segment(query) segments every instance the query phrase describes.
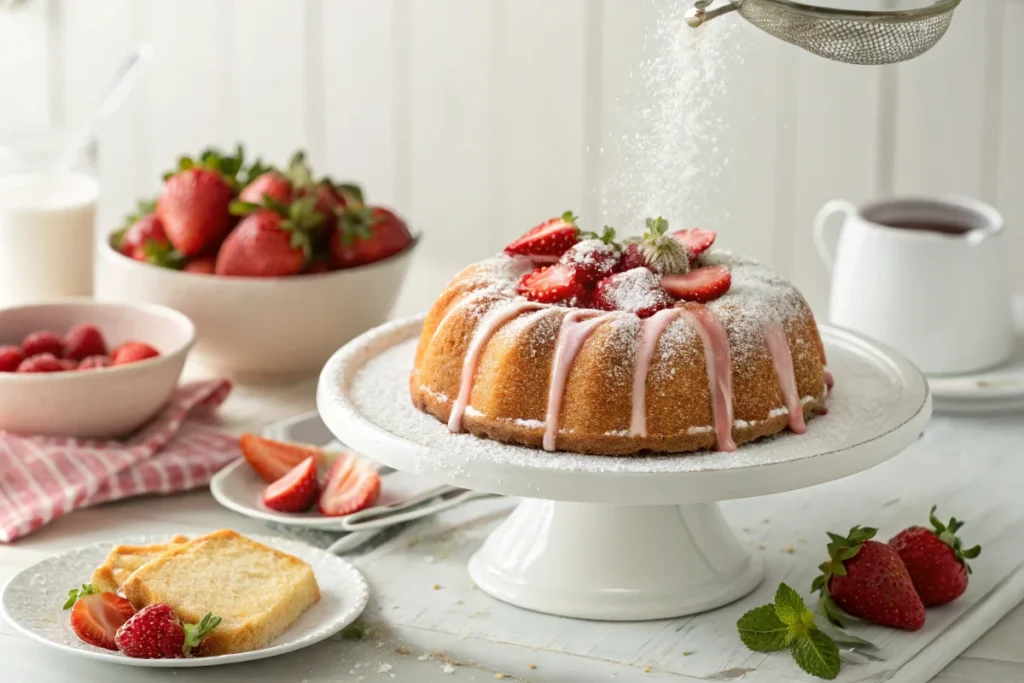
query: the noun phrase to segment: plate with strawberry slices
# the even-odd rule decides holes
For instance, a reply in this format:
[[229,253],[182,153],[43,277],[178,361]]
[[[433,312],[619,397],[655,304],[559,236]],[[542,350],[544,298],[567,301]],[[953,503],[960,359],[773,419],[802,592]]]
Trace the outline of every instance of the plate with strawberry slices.
[[[449,503],[442,495],[459,489],[443,486],[417,475],[394,471],[341,446],[322,448],[316,446],[276,440],[252,434],[243,434],[238,441],[244,457],[220,471],[210,482],[211,493],[221,505],[246,516],[275,523],[321,530],[342,532],[353,530],[352,524],[366,516],[386,516],[396,523],[422,517]],[[391,514],[402,512],[400,518]]]
[[[213,614],[194,624],[185,624],[166,605],[156,604],[137,610],[118,592],[103,592],[91,584],[83,584],[115,545],[140,546],[168,543],[167,536],[139,536],[94,543],[44,559],[14,576],[3,589],[0,610],[15,630],[36,641],[69,654],[135,667],[187,668],[222,665],[272,657],[307,647],[334,635],[356,620],[366,607],[370,590],[363,575],[346,561],[330,553],[298,541],[269,536],[250,536],[252,540],[308,563],[319,587],[320,599],[302,614],[297,621],[263,648],[231,654],[202,656],[202,638],[217,625]],[[68,594],[68,588],[82,586]]]

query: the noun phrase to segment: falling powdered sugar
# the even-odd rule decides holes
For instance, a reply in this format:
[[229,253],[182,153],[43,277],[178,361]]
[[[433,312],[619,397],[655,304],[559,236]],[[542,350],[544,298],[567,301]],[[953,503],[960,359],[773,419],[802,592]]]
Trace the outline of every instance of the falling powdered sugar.
[[[621,122],[621,131],[605,141],[610,152],[609,173],[599,201],[605,221],[633,232],[648,217],[663,215],[674,225],[699,224],[706,216],[709,204],[720,198],[718,177],[729,164],[728,124],[720,114],[727,83],[742,63],[737,19],[725,16],[695,30],[687,26],[682,16],[691,3],[638,0],[636,5],[651,4],[657,9],[657,20],[644,37],[643,61],[630,71],[630,84],[616,99],[615,119]],[[642,7],[637,12],[653,11]]]

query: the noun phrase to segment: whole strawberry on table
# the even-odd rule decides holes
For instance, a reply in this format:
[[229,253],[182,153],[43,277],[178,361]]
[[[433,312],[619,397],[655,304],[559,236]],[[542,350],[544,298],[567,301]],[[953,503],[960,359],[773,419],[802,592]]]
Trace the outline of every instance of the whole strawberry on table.
[[241,147],[231,156],[210,148],[197,158],[181,157],[175,170],[166,173],[161,191],[156,201],[142,202],[110,240],[111,247],[126,257],[161,267],[197,274],[244,277],[280,277],[327,272],[376,262],[402,252],[414,241],[406,223],[388,208],[366,204],[361,188],[353,184],[337,183],[327,177],[316,178],[301,152],[295,154],[284,169],[257,161],[246,165]]

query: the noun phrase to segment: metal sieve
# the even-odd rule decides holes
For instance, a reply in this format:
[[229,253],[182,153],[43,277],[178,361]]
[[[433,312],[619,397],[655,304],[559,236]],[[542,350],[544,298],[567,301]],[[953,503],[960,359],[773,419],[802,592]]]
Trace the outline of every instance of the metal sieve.
[[756,27],[780,39],[820,56],[839,62],[864,65],[890,64],[915,58],[932,48],[947,31],[960,0],[937,0],[932,4],[917,9],[873,11],[828,8],[781,0],[699,0],[685,13],[687,23],[695,28],[720,15],[734,11]]

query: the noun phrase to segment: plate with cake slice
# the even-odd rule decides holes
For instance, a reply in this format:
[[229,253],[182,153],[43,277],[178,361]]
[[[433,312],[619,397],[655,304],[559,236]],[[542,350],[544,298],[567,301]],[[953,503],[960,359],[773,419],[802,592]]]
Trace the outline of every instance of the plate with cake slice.
[[177,668],[218,665],[265,658],[304,648],[332,636],[356,620],[366,606],[370,589],[361,573],[345,560],[301,542],[266,536],[247,537],[227,529],[195,537],[136,537],[117,542],[99,542],[51,557],[22,571],[8,582],[0,599],[3,614],[16,630],[35,640],[70,653],[126,665]]

